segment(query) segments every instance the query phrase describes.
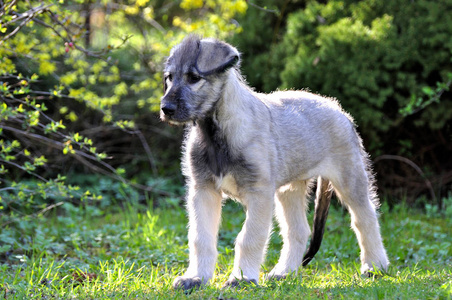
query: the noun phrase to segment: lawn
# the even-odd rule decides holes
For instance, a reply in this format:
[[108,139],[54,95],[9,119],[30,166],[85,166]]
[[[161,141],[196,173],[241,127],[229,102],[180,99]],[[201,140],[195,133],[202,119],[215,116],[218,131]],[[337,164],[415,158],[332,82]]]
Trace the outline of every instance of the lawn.
[[272,236],[266,260],[263,266],[259,286],[250,286],[240,289],[220,289],[232,268],[234,239],[240,228],[244,218],[243,209],[236,203],[229,201],[225,204],[222,228],[220,232],[218,249],[220,253],[215,276],[211,284],[189,294],[171,289],[172,280],[187,267],[188,253],[186,243],[186,216],[183,208],[174,201],[162,208],[152,209],[148,206],[130,205],[123,208],[105,212],[92,206],[76,207],[66,203],[59,210],[0,227],[0,299],[229,299],[445,299],[452,299],[452,199],[445,199],[449,209],[439,212],[430,205],[425,212],[398,206],[390,210],[384,204],[381,210],[381,227],[391,264],[387,273],[370,278],[361,277],[359,273],[359,251],[356,239],[350,227],[350,219],[348,213],[338,206],[332,207],[323,244],[315,259],[296,276],[275,282],[267,282],[262,278],[276,262],[281,244],[276,228]]

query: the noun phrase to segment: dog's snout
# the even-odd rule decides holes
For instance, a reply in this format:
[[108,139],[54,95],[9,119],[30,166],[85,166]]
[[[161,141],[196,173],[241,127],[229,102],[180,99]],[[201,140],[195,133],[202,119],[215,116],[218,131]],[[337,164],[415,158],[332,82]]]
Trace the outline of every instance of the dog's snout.
[[178,105],[170,103],[164,103],[166,104],[162,105],[161,109],[165,115],[170,116],[174,115],[176,111]]

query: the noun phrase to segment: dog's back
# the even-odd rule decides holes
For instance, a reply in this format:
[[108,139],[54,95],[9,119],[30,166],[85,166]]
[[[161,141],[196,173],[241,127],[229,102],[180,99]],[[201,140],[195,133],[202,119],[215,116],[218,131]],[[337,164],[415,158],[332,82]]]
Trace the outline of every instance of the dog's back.
[[319,175],[326,175],[334,165],[345,157],[359,157],[360,140],[355,130],[352,118],[342,110],[337,101],[304,91],[280,91],[266,95],[259,96],[267,106],[272,117],[272,134],[277,141],[277,156],[283,163],[278,164],[278,173],[281,177],[278,181],[278,186],[296,178],[307,179]]

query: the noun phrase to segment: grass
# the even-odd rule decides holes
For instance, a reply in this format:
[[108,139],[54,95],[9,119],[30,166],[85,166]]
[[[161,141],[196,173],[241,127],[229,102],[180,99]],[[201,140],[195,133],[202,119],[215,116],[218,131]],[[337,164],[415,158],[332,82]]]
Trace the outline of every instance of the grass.
[[359,273],[359,251],[356,239],[350,228],[350,217],[339,207],[332,208],[327,224],[327,228],[321,249],[313,261],[297,275],[278,282],[265,282],[262,277],[276,263],[281,245],[281,240],[276,231],[272,236],[266,260],[263,266],[259,286],[249,286],[242,289],[220,289],[232,269],[234,239],[245,217],[240,205],[230,201],[225,205],[222,227],[219,238],[219,257],[216,274],[211,284],[190,294],[172,290],[171,283],[186,268],[188,253],[186,243],[186,218],[184,210],[177,205],[171,205],[162,209],[152,209],[130,206],[121,211],[104,213],[94,207],[78,208],[66,203],[64,210],[56,214],[21,221],[15,224],[1,228],[0,237],[0,299],[270,299],[452,299],[452,223],[450,211],[439,212],[431,208],[426,213],[400,206],[390,211],[386,206],[382,206],[381,227],[391,264],[387,273],[370,278],[362,278]]

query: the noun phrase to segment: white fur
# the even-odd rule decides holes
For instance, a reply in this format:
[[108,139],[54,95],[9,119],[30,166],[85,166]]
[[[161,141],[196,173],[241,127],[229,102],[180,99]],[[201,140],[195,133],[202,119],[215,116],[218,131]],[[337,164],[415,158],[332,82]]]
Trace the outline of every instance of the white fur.
[[283,238],[284,243],[281,252],[280,258],[277,264],[269,274],[269,277],[281,276],[285,276],[290,273],[297,273],[303,257],[301,254],[305,251],[310,233],[309,225],[306,216],[307,202],[306,198],[307,186],[307,181],[298,181],[286,186],[281,187],[276,194],[276,215],[280,229],[280,233]]
[[[185,276],[201,276],[205,281],[211,278],[214,270],[216,254],[215,248],[217,227],[220,219],[219,206],[221,192],[228,194],[242,202],[247,207],[246,220],[236,242],[234,266],[230,279],[237,278],[251,280],[258,280],[260,266],[263,262],[267,241],[271,227],[273,208],[276,203],[276,213],[284,243],[279,261],[269,275],[274,276],[285,276],[290,273],[298,271],[307,243],[310,231],[306,216],[306,180],[319,175],[331,180],[338,194],[352,215],[352,226],[356,233],[361,250],[362,272],[372,270],[372,264],[384,269],[388,266],[388,262],[380,235],[376,212],[367,188],[369,184],[366,176],[365,161],[352,161],[360,157],[360,149],[358,143],[353,156],[346,156],[331,145],[327,145],[332,141],[324,141],[326,150],[321,157],[315,158],[320,162],[310,169],[303,169],[303,162],[298,166],[299,170],[295,177],[291,169],[292,165],[283,162],[286,158],[280,156],[286,152],[287,156],[294,155],[292,150],[277,149],[276,144],[291,148],[304,145],[302,135],[297,142],[284,141],[284,127],[275,131],[271,122],[261,122],[248,116],[246,103],[261,101],[258,106],[267,121],[272,107],[279,106],[279,110],[284,110],[284,105],[280,104],[280,98],[285,97],[303,99],[313,104],[294,112],[301,117],[315,106],[333,120],[321,122],[331,122],[329,129],[341,134],[345,127],[351,130],[352,126],[347,116],[336,121],[337,114],[344,115],[335,102],[304,92],[280,92],[264,96],[262,102],[258,97],[263,96],[248,89],[237,76],[234,70],[230,70],[224,92],[223,100],[218,105],[217,121],[224,131],[231,148],[248,154],[247,159],[259,165],[260,183],[251,190],[242,189],[235,179],[230,176],[219,178],[215,186],[198,185],[192,177],[189,191],[198,190],[189,193],[190,239],[190,266]],[[350,188],[354,188],[355,193],[359,190],[359,197],[355,199],[350,194]],[[349,170],[354,170],[363,175],[355,178]],[[274,145],[267,143],[275,139],[275,132],[279,140]],[[203,205],[216,205],[214,212]],[[322,124],[310,124],[317,127]],[[191,140],[197,137],[190,137],[188,146]],[[190,162],[186,162],[189,170]],[[190,204],[200,202],[195,206]]]

